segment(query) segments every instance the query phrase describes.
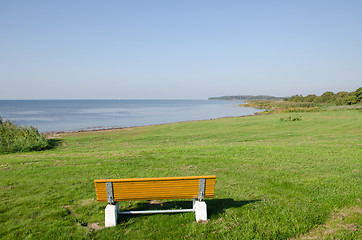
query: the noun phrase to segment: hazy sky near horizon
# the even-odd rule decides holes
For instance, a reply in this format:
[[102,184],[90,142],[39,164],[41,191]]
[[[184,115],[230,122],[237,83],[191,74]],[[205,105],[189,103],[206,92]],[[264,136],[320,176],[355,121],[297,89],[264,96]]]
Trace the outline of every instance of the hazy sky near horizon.
[[289,96],[297,94],[321,94],[326,91],[353,91],[362,86],[362,0],[314,0],[292,1],[282,0],[230,1],[190,1],[162,1],[158,0],[106,1],[80,0],[74,1],[17,0],[0,2],[0,99],[206,99],[213,96],[234,95],[262,95]]

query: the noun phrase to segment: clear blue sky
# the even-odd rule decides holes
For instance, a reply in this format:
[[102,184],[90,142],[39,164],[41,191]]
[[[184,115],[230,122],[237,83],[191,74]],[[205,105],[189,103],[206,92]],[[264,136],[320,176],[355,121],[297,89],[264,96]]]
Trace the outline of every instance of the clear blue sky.
[[340,0],[291,0],[215,1],[211,0],[203,1],[192,0],[178,1],[163,0],[99,1],[86,0],[68,1],[10,0],[0,2],[0,99],[205,99],[212,96],[233,95],[260,95],[289,96],[297,94],[321,94],[326,91],[353,91],[362,86],[362,0]]

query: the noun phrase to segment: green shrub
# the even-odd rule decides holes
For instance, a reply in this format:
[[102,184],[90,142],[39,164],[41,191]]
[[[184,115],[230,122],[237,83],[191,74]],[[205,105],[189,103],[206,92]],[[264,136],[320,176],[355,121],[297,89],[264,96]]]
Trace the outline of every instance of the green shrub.
[[336,100],[336,96],[333,92],[329,91],[328,91],[324,93],[320,96],[314,99],[314,102],[317,103],[325,103],[334,104]]
[[38,132],[37,128],[30,126],[31,127],[25,126],[21,127],[17,125],[10,121],[4,121],[0,116],[0,154],[16,152],[25,152],[37,150],[43,150],[49,147],[49,143],[47,139],[43,135]]
[[355,104],[362,103],[362,87],[358,88],[355,92],[350,93],[347,99],[346,100],[346,104],[350,105]]
[[305,98],[304,96],[304,101],[307,102],[313,102],[318,96],[314,94],[311,94],[307,95]]
[[292,121],[301,121],[302,119],[302,117],[300,116],[295,117],[289,116],[285,117],[281,117],[280,120],[281,121],[287,122]]

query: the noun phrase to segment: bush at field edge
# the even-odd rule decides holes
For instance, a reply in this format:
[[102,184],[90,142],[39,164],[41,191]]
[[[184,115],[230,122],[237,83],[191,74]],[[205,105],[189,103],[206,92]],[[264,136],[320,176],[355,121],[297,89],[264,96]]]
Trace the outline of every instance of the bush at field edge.
[[0,116],[0,154],[16,152],[26,152],[39,150],[43,150],[49,147],[49,143],[47,139],[43,135],[39,133],[37,128],[30,126],[24,126],[22,127],[18,126],[12,122],[7,120],[5,122]]

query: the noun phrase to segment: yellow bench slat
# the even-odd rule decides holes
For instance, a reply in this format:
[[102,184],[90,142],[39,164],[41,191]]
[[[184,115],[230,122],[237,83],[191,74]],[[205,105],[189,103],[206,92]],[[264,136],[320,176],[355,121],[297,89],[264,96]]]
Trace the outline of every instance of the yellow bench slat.
[[99,182],[97,183],[106,182],[134,182],[143,181],[141,182],[148,181],[152,181],[171,180],[178,180],[195,179],[199,179],[203,178],[208,179],[214,179],[217,177],[214,175],[209,175],[207,176],[195,176],[177,177],[167,177],[149,178],[137,178],[119,179],[102,179],[94,180],[94,182]]

